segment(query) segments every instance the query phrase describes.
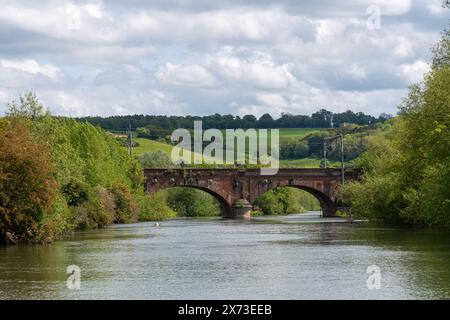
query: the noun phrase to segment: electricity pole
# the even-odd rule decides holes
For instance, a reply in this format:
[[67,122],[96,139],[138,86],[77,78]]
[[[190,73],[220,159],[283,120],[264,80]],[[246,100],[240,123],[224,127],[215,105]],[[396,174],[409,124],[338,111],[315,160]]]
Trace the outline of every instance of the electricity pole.
[[127,147],[129,156],[133,155],[132,154],[132,138],[131,123],[129,123],[129,126],[127,132]]
[[344,159],[344,136],[343,132],[342,127],[340,127],[340,131],[341,149],[341,183],[344,184],[345,180],[345,176]]

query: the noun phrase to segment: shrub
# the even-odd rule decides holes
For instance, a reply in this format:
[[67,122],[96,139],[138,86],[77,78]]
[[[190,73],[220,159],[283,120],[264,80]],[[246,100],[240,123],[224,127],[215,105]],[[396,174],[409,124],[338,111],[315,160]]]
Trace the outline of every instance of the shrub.
[[68,205],[71,206],[76,206],[81,204],[87,200],[88,198],[88,193],[86,184],[85,184],[78,180],[74,179],[62,186],[61,190],[66,199]]
[[137,156],[137,159],[141,166],[145,168],[166,168],[171,167],[174,165],[173,164],[170,157],[166,152],[159,150],[152,152],[147,152]]
[[66,233],[75,228],[73,221],[73,212],[68,206],[65,199],[62,195],[58,194],[51,208],[39,223],[38,233],[35,240],[39,242],[50,242],[56,239],[62,238]]
[[129,187],[122,183],[115,183],[109,191],[111,192],[114,197],[115,207],[115,222],[120,223],[127,223],[137,221],[138,217],[138,207],[136,201],[130,192]]
[[153,195],[138,195],[139,209],[139,220],[144,221],[155,221],[162,220],[168,218],[175,217],[176,213],[167,205],[167,190],[163,190]]
[[213,216],[220,215],[221,211],[220,205],[216,199],[211,195],[203,191],[192,188],[174,188],[168,190],[168,205],[176,212],[178,216]]
[[307,210],[320,210],[320,205],[317,199],[312,195],[305,191],[289,187],[278,187],[263,194],[256,200],[255,205],[261,209],[263,214],[270,215],[301,213]]
[[51,208],[56,195],[57,184],[53,176],[52,165],[45,144],[32,137],[24,122],[18,119],[9,119],[1,124],[0,132],[0,241],[7,242],[16,242],[22,240],[35,240],[38,236],[38,228],[40,223]]

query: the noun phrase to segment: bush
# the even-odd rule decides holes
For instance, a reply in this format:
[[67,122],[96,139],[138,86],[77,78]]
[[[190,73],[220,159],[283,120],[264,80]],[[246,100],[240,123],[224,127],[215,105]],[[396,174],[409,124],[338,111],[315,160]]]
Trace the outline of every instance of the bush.
[[34,94],[28,92],[17,101],[13,101],[9,106],[6,118],[0,119],[0,241],[17,242],[22,240],[39,241],[50,241],[75,228],[98,228],[114,222],[127,222],[136,220],[138,207],[133,193],[142,193],[143,172],[141,167],[135,159],[130,158],[117,141],[108,133],[87,123],[78,122],[73,119],[52,117],[37,100]]
[[71,231],[76,227],[73,221],[73,212],[68,206],[65,199],[62,195],[58,194],[50,210],[43,217],[39,224],[37,236],[34,240],[40,242],[50,242],[55,239],[59,239],[63,237],[66,233]]
[[52,174],[52,165],[45,145],[37,139],[32,137],[25,123],[18,119],[9,119],[1,123],[0,132],[0,242],[15,242],[23,240],[35,240],[39,234],[39,225],[53,205],[56,196],[57,184]]
[[120,183],[116,183],[111,187],[110,191],[114,197],[115,209],[115,222],[120,223],[127,223],[134,222],[138,220],[138,209],[137,202],[131,194],[129,188],[124,184]]
[[163,190],[153,195],[138,195],[139,209],[139,220],[144,221],[155,221],[162,220],[168,218],[175,217],[176,213],[167,205],[167,190]]
[[320,210],[320,205],[317,199],[312,195],[302,190],[296,189],[292,187],[278,187],[263,194],[256,200],[255,205],[262,210],[263,214],[270,215],[289,214],[300,213],[309,210]]
[[156,150],[158,151],[151,152],[147,152],[137,156],[137,160],[143,168],[166,168],[171,167],[174,165],[173,164],[170,157],[167,153],[160,150]]
[[220,215],[221,211],[220,203],[211,195],[203,191],[192,188],[180,188],[173,188],[168,190],[168,205],[176,212],[178,216],[215,216]]
[[261,208],[263,214],[268,215],[276,215],[285,214],[284,209],[282,203],[273,191],[268,191],[257,199],[256,201],[256,205]]
[[68,205],[71,206],[76,206],[81,204],[87,200],[88,196],[87,197],[88,192],[86,184],[82,183],[82,182],[75,179],[74,179],[63,186],[62,186],[61,190],[66,199]]

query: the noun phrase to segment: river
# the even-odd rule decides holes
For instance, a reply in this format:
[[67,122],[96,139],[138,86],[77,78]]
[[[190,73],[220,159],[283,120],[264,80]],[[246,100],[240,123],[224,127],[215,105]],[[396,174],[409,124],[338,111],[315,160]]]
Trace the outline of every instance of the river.
[[[250,221],[229,221],[216,218],[192,219],[176,219],[162,222],[158,228],[151,222],[111,226],[105,229],[80,232],[65,240],[46,245],[0,246],[0,299],[450,299],[450,234],[444,231],[403,229],[374,226],[363,222],[351,224],[340,218],[320,219],[315,212],[297,215],[254,218]],[[80,267],[81,289],[69,289],[65,283],[69,275],[66,270],[71,264]],[[368,266],[375,266],[379,273],[367,273]],[[367,283],[368,278],[381,280]]]

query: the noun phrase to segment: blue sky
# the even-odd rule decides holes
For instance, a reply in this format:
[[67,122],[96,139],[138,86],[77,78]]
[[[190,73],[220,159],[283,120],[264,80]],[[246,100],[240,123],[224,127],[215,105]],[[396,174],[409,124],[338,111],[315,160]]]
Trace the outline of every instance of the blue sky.
[[430,47],[439,40],[441,31],[448,26],[450,10],[441,8],[441,0],[276,1],[205,0],[107,1],[18,1],[0,0],[0,114],[4,113],[6,103],[17,97],[26,90],[32,90],[52,113],[66,116],[141,114],[248,114],[259,116],[267,112],[277,118],[282,112],[309,114],[321,108],[337,112],[349,109],[377,115],[383,112],[394,114],[409,85],[420,80],[429,69]]

